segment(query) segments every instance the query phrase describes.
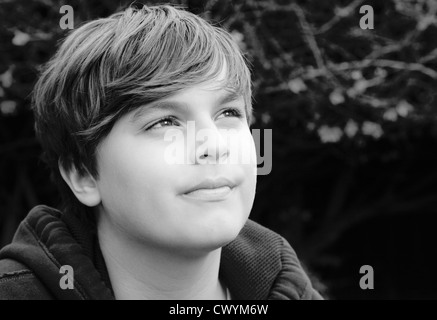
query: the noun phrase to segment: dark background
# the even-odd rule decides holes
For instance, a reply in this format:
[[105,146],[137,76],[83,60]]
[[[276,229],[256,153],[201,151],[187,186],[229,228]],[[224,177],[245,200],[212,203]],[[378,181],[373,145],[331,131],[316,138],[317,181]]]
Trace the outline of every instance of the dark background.
[[[273,165],[271,174],[258,177],[257,194],[251,217],[281,234],[288,239],[310,272],[318,289],[331,299],[437,299],[437,267],[436,250],[437,202],[437,97],[437,0],[408,0],[364,1],[360,0],[310,1],[213,1],[187,0],[170,2],[184,5],[189,10],[225,27],[231,32],[253,65],[255,123],[252,128],[273,130]],[[41,149],[34,137],[33,118],[30,108],[29,95],[36,80],[39,66],[54,53],[57,43],[68,32],[59,27],[60,7],[66,3],[74,8],[75,27],[91,19],[108,16],[132,1],[106,1],[0,0],[0,247],[10,242],[18,224],[33,206],[42,203],[56,207],[59,198],[49,179],[49,173],[39,158]],[[361,30],[359,7],[370,4],[374,10],[374,29]],[[361,265],[372,265],[375,277],[373,290],[360,290]],[[141,1],[147,4],[163,3],[155,1]]]

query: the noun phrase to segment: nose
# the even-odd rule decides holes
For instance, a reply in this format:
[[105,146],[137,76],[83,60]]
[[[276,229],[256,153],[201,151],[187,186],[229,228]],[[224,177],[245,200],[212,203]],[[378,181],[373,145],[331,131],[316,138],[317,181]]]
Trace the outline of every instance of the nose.
[[194,131],[195,132],[194,143],[190,141],[188,143],[195,146],[188,152],[190,153],[191,163],[198,164],[217,164],[224,163],[229,156],[229,146],[224,131],[226,129],[218,129],[214,122],[215,121],[193,121]]

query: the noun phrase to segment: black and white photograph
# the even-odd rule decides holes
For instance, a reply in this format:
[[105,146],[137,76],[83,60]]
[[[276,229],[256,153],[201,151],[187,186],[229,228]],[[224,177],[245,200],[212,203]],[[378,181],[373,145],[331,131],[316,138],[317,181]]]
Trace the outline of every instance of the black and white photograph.
[[166,300],[166,306],[155,310],[158,318],[188,316],[207,319],[214,316],[261,315],[276,318],[285,306],[271,300],[437,300],[437,20],[437,0],[172,0],[168,1],[96,0],[0,0],[0,300]]

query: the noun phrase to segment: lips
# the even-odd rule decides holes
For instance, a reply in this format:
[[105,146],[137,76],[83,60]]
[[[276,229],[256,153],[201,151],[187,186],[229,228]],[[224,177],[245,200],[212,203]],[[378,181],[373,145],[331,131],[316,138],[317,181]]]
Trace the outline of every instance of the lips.
[[227,189],[227,188],[232,189],[234,188],[236,184],[227,178],[221,177],[217,178],[213,178],[215,179],[210,178],[206,179],[199,183],[188,189],[185,193],[186,194],[192,193],[199,190],[209,189],[211,190],[206,192],[209,192],[214,191],[210,189],[217,189],[217,191]]

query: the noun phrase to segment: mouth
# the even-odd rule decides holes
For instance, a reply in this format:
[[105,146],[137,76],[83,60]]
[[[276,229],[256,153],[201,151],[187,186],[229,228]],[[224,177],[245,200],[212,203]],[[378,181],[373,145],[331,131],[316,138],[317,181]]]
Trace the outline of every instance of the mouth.
[[211,201],[221,201],[226,199],[233,191],[236,185],[236,184],[228,179],[222,178],[216,179],[207,179],[189,189],[188,191],[183,194],[183,196],[189,198],[198,200]]

